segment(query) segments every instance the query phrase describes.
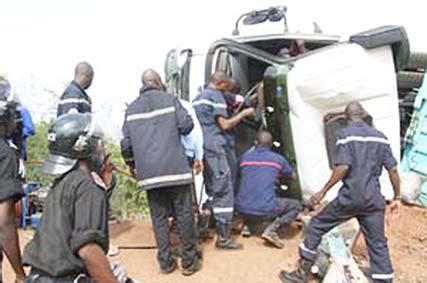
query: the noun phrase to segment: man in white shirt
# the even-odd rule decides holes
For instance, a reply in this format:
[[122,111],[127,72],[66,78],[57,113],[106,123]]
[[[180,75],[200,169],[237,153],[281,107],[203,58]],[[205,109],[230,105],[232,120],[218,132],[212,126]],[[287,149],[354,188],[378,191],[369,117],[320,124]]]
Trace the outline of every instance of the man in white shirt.
[[187,101],[180,99],[181,104],[187,112],[193,119],[194,127],[192,131],[186,136],[181,136],[181,141],[185,149],[185,154],[193,164],[192,165],[197,175],[198,174],[203,171],[204,167],[203,166],[203,135],[202,130],[194,109],[193,108],[191,103]]

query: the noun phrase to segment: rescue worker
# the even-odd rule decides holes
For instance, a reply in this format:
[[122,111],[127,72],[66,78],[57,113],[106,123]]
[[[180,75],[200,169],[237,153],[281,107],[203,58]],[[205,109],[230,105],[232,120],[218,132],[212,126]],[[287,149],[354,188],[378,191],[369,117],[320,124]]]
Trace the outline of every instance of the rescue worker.
[[11,87],[10,82],[6,79],[0,76],[0,101],[13,101],[16,105],[17,112],[19,117],[18,129],[12,139],[14,143],[17,147],[21,155],[21,160],[26,162],[27,158],[27,151],[26,142],[28,138],[35,135],[35,129],[30,112],[28,110],[19,100],[16,93],[11,94]]
[[274,246],[281,249],[284,245],[279,238],[278,233],[278,229],[284,225],[289,224],[295,220],[299,212],[301,205],[299,201],[295,199],[285,198],[279,198],[275,196],[276,185],[281,174],[295,180],[296,175],[289,163],[284,157],[272,151],[271,149],[273,142],[271,134],[266,131],[261,131],[257,133],[255,144],[255,148],[249,150],[242,156],[240,164],[241,178],[241,182],[239,192],[237,196],[236,205],[238,212],[245,216],[260,216],[275,219],[267,227],[262,234],[262,238],[269,243]]
[[15,122],[16,112],[16,106],[12,103],[8,103],[4,101],[0,101],[0,244],[14,271],[16,277],[15,282],[23,282],[25,275],[22,264],[18,236],[15,224],[15,201],[20,199],[23,193],[19,175],[19,166],[18,157],[15,151],[9,144],[9,140],[15,131],[16,126]]
[[[237,195],[238,187],[238,163],[235,146],[236,146],[235,137],[235,127],[226,131],[226,151],[227,159],[230,169],[231,180],[234,193],[234,195]],[[230,78],[229,90],[223,94],[227,105],[227,111],[229,119],[233,117],[236,110],[243,101],[243,97],[239,95],[240,86],[238,82],[235,78]]]
[[89,88],[93,80],[94,74],[93,68],[89,63],[85,62],[81,62],[76,65],[75,70],[75,74],[74,79],[65,90],[60,99],[57,111],[57,117],[69,113],[90,113],[92,110],[92,104],[90,98],[85,91]]
[[55,176],[56,178],[45,202],[41,223],[35,234],[33,239],[26,247],[24,253],[24,264],[31,266],[31,272],[25,282],[31,283],[58,282],[107,282],[126,282],[126,276],[121,268],[115,267],[114,272],[121,271],[114,274],[106,255],[109,246],[108,223],[108,204],[105,189],[113,185],[111,177],[112,168],[106,164],[106,157],[102,142],[102,133],[98,131],[91,113],[82,114],[78,113],[64,115],[57,119],[49,131],[48,136],[49,155],[42,168],[45,173]]
[[254,108],[247,108],[231,118],[228,118],[228,114],[226,110],[227,106],[222,93],[230,89],[230,78],[223,72],[217,70],[213,75],[207,88],[194,99],[193,104],[198,118],[202,127],[204,139],[204,161],[205,165],[204,178],[208,194],[211,199],[216,225],[217,238],[216,243],[216,247],[222,249],[241,249],[242,245],[236,243],[230,238],[230,234],[234,207],[234,194],[231,181],[230,168],[227,160],[226,149],[226,131],[232,129],[246,117],[254,115]]
[[177,263],[171,251],[169,223],[170,207],[174,211],[178,230],[182,244],[182,274],[187,276],[191,275],[201,269],[202,261],[201,257],[197,250],[197,241],[191,199],[192,170],[188,163],[183,146],[180,140],[180,135],[188,135],[193,128],[193,122],[190,116],[181,105],[176,97],[164,91],[160,76],[156,71],[149,69],[144,72],[142,78],[143,84],[139,97],[130,104],[126,111],[123,127],[123,133],[124,137],[121,143],[123,156],[129,166],[133,167],[136,175],[138,189],[147,191],[147,195],[152,219],[154,232],[158,248],[158,259],[160,267],[162,273],[167,274],[173,272],[177,267]]
[[312,196],[310,202],[317,205],[335,184],[342,180],[343,184],[336,198],[330,203],[317,215],[313,217],[308,227],[306,238],[299,248],[300,255],[299,266],[294,272],[281,271],[279,276],[282,282],[306,282],[309,278],[311,268],[316,258],[316,252],[323,235],[336,226],[354,217],[358,220],[367,245],[371,267],[371,275],[373,282],[392,282],[393,276],[393,270],[387,245],[387,240],[384,234],[384,218],[386,202],[380,191],[379,179],[383,166],[387,170],[393,187],[395,196],[390,208],[393,213],[400,208],[400,186],[396,160],[393,156],[390,144],[384,134],[370,126],[364,121],[365,111],[359,103],[349,103],[344,111],[350,125],[337,132],[335,167],[330,178],[321,191]]

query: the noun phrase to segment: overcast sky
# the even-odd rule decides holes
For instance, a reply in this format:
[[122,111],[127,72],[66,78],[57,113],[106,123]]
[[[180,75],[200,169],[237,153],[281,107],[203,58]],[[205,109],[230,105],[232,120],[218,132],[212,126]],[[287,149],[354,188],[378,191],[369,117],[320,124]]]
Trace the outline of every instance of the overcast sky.
[[[288,22],[291,30],[312,31],[312,21],[318,22],[325,33],[342,35],[344,39],[350,34],[381,25],[394,24],[404,25],[408,32],[412,50],[427,51],[427,42],[424,22],[426,11],[424,1],[409,0],[405,1],[378,0],[374,1],[308,0],[275,1],[267,0],[168,1],[164,0],[149,1],[133,0],[110,1],[104,0],[0,0],[0,74],[7,75],[30,110],[39,118],[42,105],[53,98],[47,94],[40,98],[31,99],[31,89],[47,88],[61,94],[66,83],[72,79],[74,66],[79,61],[86,60],[95,67],[95,80],[88,92],[92,97],[96,108],[111,111],[115,121],[112,125],[120,125],[121,113],[125,101],[130,101],[137,96],[140,83],[140,75],[145,68],[152,67],[163,73],[163,63],[167,51],[179,45],[194,43],[207,48],[212,41],[221,37],[230,35],[236,19],[241,13],[274,5],[288,5]],[[282,26],[267,26],[275,29]],[[242,34],[250,31],[243,29]]]

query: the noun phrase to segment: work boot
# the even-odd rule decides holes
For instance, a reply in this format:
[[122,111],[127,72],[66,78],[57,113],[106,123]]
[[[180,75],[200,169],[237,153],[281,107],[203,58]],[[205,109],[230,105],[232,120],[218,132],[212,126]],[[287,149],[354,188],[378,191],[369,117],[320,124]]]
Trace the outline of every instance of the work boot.
[[193,262],[190,266],[186,267],[183,268],[182,273],[185,276],[190,276],[197,272],[197,271],[201,270],[202,266],[202,259],[198,256],[196,256]]
[[286,283],[304,283],[308,282],[310,275],[310,270],[313,264],[313,262],[304,259],[300,259],[299,262],[298,267],[296,270],[289,272],[284,270],[280,271],[279,276],[281,282]]
[[169,274],[175,271],[177,267],[177,263],[176,259],[171,259],[173,260],[170,260],[168,264],[165,268],[161,268],[161,273],[164,274]]
[[243,248],[243,245],[237,243],[233,241],[230,237],[231,225],[227,224],[223,224],[217,223],[216,226],[217,234],[216,247],[220,249],[231,250],[239,250]]
[[279,218],[276,218],[271,224],[267,226],[261,236],[264,240],[265,240],[270,244],[279,249],[283,249],[285,246],[282,241],[281,241],[277,232],[279,229],[281,225],[280,220]]

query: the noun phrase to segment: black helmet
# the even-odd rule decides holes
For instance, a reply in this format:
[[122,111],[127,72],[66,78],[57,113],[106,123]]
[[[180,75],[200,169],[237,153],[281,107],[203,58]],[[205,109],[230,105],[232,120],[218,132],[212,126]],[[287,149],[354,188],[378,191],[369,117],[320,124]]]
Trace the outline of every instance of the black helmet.
[[[56,120],[49,130],[48,137],[49,156],[43,165],[43,172],[54,175],[61,175],[71,170],[76,165],[78,160],[90,160],[90,165],[97,166],[101,166],[103,159],[103,152],[98,150],[102,143],[102,133],[97,127],[92,115],[87,113],[83,114],[78,113],[63,115]],[[90,169],[95,170],[95,168]]]
[[10,138],[14,133],[16,129],[16,119],[17,117],[16,104],[12,102],[8,102],[1,100],[0,101],[0,136]]

